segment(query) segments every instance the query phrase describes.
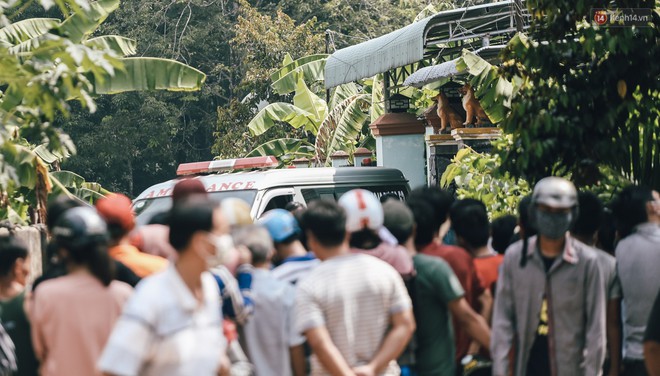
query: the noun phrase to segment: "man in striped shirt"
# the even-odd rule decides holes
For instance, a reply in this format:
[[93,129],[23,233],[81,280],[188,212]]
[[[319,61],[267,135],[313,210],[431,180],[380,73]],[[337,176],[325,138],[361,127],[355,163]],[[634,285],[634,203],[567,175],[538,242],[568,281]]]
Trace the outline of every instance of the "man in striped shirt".
[[294,328],[305,335],[313,351],[311,375],[349,374],[366,375],[399,375],[399,370],[395,361],[409,340],[415,328],[410,299],[403,282],[396,270],[386,263],[374,257],[349,251],[346,223],[346,212],[334,202],[319,200],[311,203],[303,218],[310,248],[322,262],[306,277],[298,282],[295,307],[296,316]]

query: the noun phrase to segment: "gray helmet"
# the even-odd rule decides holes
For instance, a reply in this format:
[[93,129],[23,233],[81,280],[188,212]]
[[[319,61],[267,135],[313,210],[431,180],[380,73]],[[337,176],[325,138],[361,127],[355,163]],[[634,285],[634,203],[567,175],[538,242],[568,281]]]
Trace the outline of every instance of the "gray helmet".
[[82,206],[70,209],[65,211],[57,220],[52,230],[52,234],[55,241],[61,246],[68,250],[73,251],[95,244],[107,244],[108,238],[107,225],[94,208]]
[[576,207],[578,205],[577,192],[575,186],[568,180],[558,177],[547,177],[542,179],[535,185],[532,196],[532,206],[539,204],[550,206],[548,207],[563,209]]

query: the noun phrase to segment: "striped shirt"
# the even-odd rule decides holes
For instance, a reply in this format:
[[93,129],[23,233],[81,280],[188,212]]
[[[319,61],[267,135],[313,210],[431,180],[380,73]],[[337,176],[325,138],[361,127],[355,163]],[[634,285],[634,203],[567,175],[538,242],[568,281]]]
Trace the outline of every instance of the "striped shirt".
[[221,265],[213,268],[210,271],[217,283],[222,301],[222,313],[223,317],[235,320],[238,324],[243,325],[247,322],[254,310],[254,305],[251,296],[252,273],[254,269],[252,265],[248,264],[242,264],[237,270],[237,277],[235,278],[227,268]]
[[[392,315],[411,308],[411,301],[403,282],[396,270],[386,263],[374,257],[362,254],[348,254],[335,257],[323,262],[306,277],[298,283],[295,306],[295,329],[301,333],[313,328],[326,327],[334,344],[348,364],[352,367],[364,365],[371,361],[379,349],[387,333]],[[317,357],[312,355],[312,375],[327,375]],[[384,375],[399,375],[399,368],[393,360]]]
[[296,284],[298,280],[303,278],[314,268],[321,262],[314,255],[314,254],[310,252],[304,256],[295,256],[286,258],[281,264],[272,270],[272,276],[276,279],[287,282],[292,284]]
[[199,304],[173,265],[166,270],[141,281],[136,288],[135,292],[124,308],[122,315],[116,324],[99,362],[99,368],[107,373],[124,376],[137,375],[157,375],[161,376],[176,375],[216,375],[221,355],[225,350],[225,341],[222,333],[219,292],[213,277],[208,273],[202,273],[203,304]]

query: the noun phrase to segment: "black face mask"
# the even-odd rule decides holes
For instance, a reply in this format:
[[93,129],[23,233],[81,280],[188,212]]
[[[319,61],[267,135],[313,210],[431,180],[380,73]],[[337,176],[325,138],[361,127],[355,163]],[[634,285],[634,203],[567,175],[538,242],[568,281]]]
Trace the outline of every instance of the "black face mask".
[[537,210],[536,213],[536,227],[539,234],[551,239],[559,239],[565,236],[565,234],[570,228],[571,223],[573,219],[573,212],[563,213],[564,212],[554,213]]

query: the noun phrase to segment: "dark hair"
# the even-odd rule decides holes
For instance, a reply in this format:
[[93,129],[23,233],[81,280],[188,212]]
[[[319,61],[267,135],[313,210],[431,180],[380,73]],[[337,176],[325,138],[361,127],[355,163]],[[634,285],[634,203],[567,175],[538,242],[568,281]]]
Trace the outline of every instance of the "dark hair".
[[172,207],[169,220],[170,231],[169,232],[169,243],[179,252],[183,251],[188,245],[191,239],[196,232],[201,231],[211,231],[213,227],[213,215],[215,210],[220,207],[219,203],[200,195],[199,196],[186,198]]
[[511,240],[514,234],[515,228],[517,224],[517,218],[512,215],[504,215],[493,220],[491,224],[491,232],[492,242],[491,244],[494,250],[500,254],[504,254],[509,245],[511,244]]
[[597,248],[601,249],[613,256],[615,252],[616,234],[616,226],[615,219],[611,211],[607,208],[603,209],[603,214],[598,231]]
[[293,213],[297,211],[305,208],[305,207],[301,202],[295,201],[290,201],[285,205],[284,209],[288,211]]
[[170,211],[162,211],[154,214],[149,220],[147,224],[151,225],[152,224],[168,225],[169,221],[169,215]]
[[405,203],[401,201],[390,200],[384,203],[383,202],[384,221],[384,225],[391,234],[396,238],[398,243],[402,245],[410,238],[413,233],[414,225],[414,219],[413,214]]
[[453,228],[457,236],[461,237],[470,248],[478,248],[487,245],[489,236],[489,222],[486,208],[482,201],[467,198],[454,202],[450,209],[450,217]]
[[412,212],[416,226],[415,238],[414,241],[416,248],[421,248],[431,243],[437,231],[434,222],[434,212],[427,202],[418,198],[412,198],[407,200],[407,204]]
[[350,236],[350,240],[349,244],[351,248],[356,248],[369,250],[370,249],[374,249],[382,243],[382,240],[377,232],[371,229],[366,228],[355,232],[352,232]]
[[379,199],[381,203],[382,204],[391,199],[394,200],[401,201],[401,200],[400,196],[394,193],[385,193]]
[[107,245],[105,242],[101,243],[97,242],[98,243],[90,243],[83,247],[74,247],[66,248],[72,261],[76,263],[86,265],[94,276],[101,281],[104,286],[108,286],[115,277],[115,266],[113,260],[109,255],[107,249]]
[[519,223],[526,237],[530,237],[536,235],[537,231],[531,223],[530,219],[531,201],[532,198],[531,195],[526,195],[528,196],[523,197],[519,203],[518,207]]
[[447,192],[437,187],[429,187],[423,186],[415,189],[411,192],[408,199],[422,200],[428,204],[433,211],[432,224],[433,228],[433,232],[437,232],[447,219],[450,208],[454,200],[453,196]]
[[47,210],[47,214],[46,223],[48,231],[51,232],[55,224],[62,214],[68,210],[77,207],[84,206],[84,204],[77,200],[71,198],[64,195],[60,195],[53,201],[48,205]]
[[612,210],[615,217],[616,225],[621,240],[631,234],[636,226],[649,220],[646,206],[648,202],[653,200],[652,190],[648,188],[640,186],[630,186],[623,189],[614,199],[612,205]]
[[8,236],[4,235],[0,237],[0,276],[8,276],[18,259],[25,259],[28,255],[28,250],[22,242],[14,236],[10,235]]
[[303,215],[302,221],[305,225],[305,229],[311,233],[324,247],[334,247],[340,245],[344,241],[346,234],[346,214],[343,208],[339,206],[335,201],[320,199],[312,201]]
[[518,208],[519,218],[521,230],[523,233],[523,239],[522,237],[523,244],[521,254],[520,267],[524,268],[527,262],[528,240],[531,236],[534,236],[537,232],[535,228],[531,223],[530,217],[530,211],[533,209],[531,205],[532,199],[532,195],[527,195],[521,199]]
[[571,231],[576,235],[582,237],[592,238],[599,229],[603,216],[603,203],[593,192],[578,192],[578,200],[579,210],[578,215]]

